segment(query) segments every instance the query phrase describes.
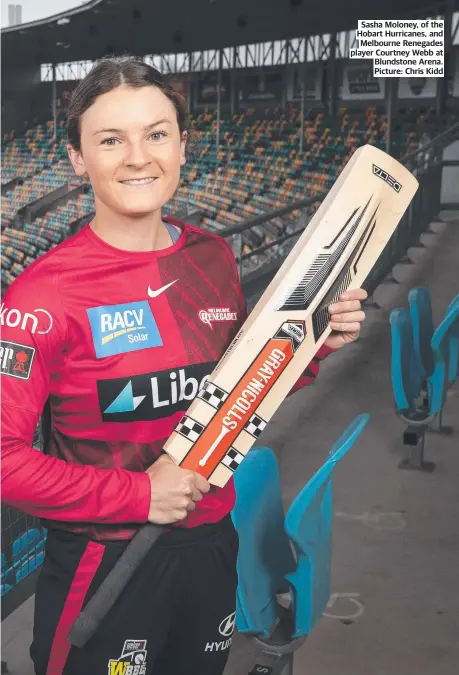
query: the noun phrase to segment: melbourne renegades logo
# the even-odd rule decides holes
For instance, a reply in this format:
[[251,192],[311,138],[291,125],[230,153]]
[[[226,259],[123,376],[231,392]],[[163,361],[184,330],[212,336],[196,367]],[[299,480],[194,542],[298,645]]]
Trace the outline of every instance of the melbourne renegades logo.
[[233,312],[227,307],[208,308],[207,311],[203,309],[199,311],[199,317],[201,321],[213,329],[212,323],[215,322],[229,321],[233,321],[237,320],[237,312]]

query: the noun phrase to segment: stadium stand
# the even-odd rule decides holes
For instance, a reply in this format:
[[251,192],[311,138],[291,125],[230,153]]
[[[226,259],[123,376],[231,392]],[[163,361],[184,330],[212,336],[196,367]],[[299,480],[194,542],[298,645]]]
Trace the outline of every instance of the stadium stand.
[[[369,143],[384,150],[386,118],[382,111],[372,107],[357,112],[341,107],[336,118],[331,118],[322,111],[309,111],[305,123],[306,152],[300,153],[298,145],[300,113],[296,107],[286,111],[279,108],[262,110],[251,109],[222,121],[222,142],[217,153],[214,146],[215,111],[206,110],[192,119],[193,159],[183,168],[180,188],[165,209],[165,214],[187,212],[194,208],[201,212],[201,227],[218,232],[228,227],[307,197],[313,197],[328,191],[349,158],[360,145]],[[19,227],[14,225],[18,211],[58,188],[71,184],[73,172],[65,153],[65,119],[59,116],[58,141],[52,140],[53,130],[51,123],[38,125],[5,145],[2,162],[4,170],[21,175],[21,184],[13,187],[2,200],[2,243],[5,261],[2,271],[2,282],[6,288],[28,264],[75,231],[73,224],[93,212],[93,194],[69,196],[67,201]],[[437,117],[432,108],[403,111],[394,133],[394,156],[399,157],[418,148],[426,137],[431,138],[442,132],[451,121],[451,117]],[[296,211],[272,222],[273,232],[260,227],[244,242],[243,255],[295,229],[299,215]],[[253,268],[259,263],[254,259]]]

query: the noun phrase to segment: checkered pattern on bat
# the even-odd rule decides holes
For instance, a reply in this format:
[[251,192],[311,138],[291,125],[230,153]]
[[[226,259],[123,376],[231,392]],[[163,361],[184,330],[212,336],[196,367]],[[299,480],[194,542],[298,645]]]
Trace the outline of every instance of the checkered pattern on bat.
[[244,427],[244,430],[256,438],[258,438],[266,427],[268,423],[254,413]]
[[244,456],[234,448],[232,446],[228,451],[225,456],[222,460],[222,463],[233,472],[235,471],[243,460]]
[[194,442],[198,439],[204,430],[204,426],[198,422],[187,416],[184,416],[180,421],[175,429],[175,431],[191,441]]
[[220,409],[224,402],[228,397],[228,393],[210,381],[206,381],[204,385],[198,394],[196,398],[200,398],[216,409]]

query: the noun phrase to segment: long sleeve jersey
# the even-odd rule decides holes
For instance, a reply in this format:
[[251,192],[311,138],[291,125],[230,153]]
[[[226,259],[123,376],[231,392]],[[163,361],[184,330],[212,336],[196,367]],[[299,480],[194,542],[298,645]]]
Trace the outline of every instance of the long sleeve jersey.
[[[89,225],[30,265],[8,289],[1,307],[2,338],[0,352],[2,391],[2,500],[26,512],[45,519],[45,525],[85,534],[94,540],[129,539],[147,520],[151,496],[150,480],[145,470],[161,455],[162,447],[246,318],[246,308],[231,247],[220,237],[168,217],[164,219],[182,231],[176,243],[163,250],[148,252],[125,251],[112,247],[94,234]],[[232,479],[224,488],[213,488],[179,526],[190,527],[219,520],[233,509],[235,497]],[[43,454],[31,446],[35,429],[46,402],[50,404],[52,428],[50,443]],[[317,375],[319,361],[331,351],[323,347],[293,389],[309,383]]]

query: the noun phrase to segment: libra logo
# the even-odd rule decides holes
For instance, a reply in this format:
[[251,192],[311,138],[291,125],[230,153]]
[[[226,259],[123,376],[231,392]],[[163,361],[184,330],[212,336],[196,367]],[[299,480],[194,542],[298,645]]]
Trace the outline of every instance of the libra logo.
[[100,358],[148,348],[162,346],[163,344],[157,325],[147,301],[136,302],[117,305],[95,307],[86,310],[91,328],[96,356]]
[[206,381],[217,362],[207,362],[199,364],[193,364],[171,369],[140,374],[129,377],[101,380],[97,380],[98,397],[101,415],[103,422],[127,422],[156,420],[167,417],[177,412],[186,410]]

